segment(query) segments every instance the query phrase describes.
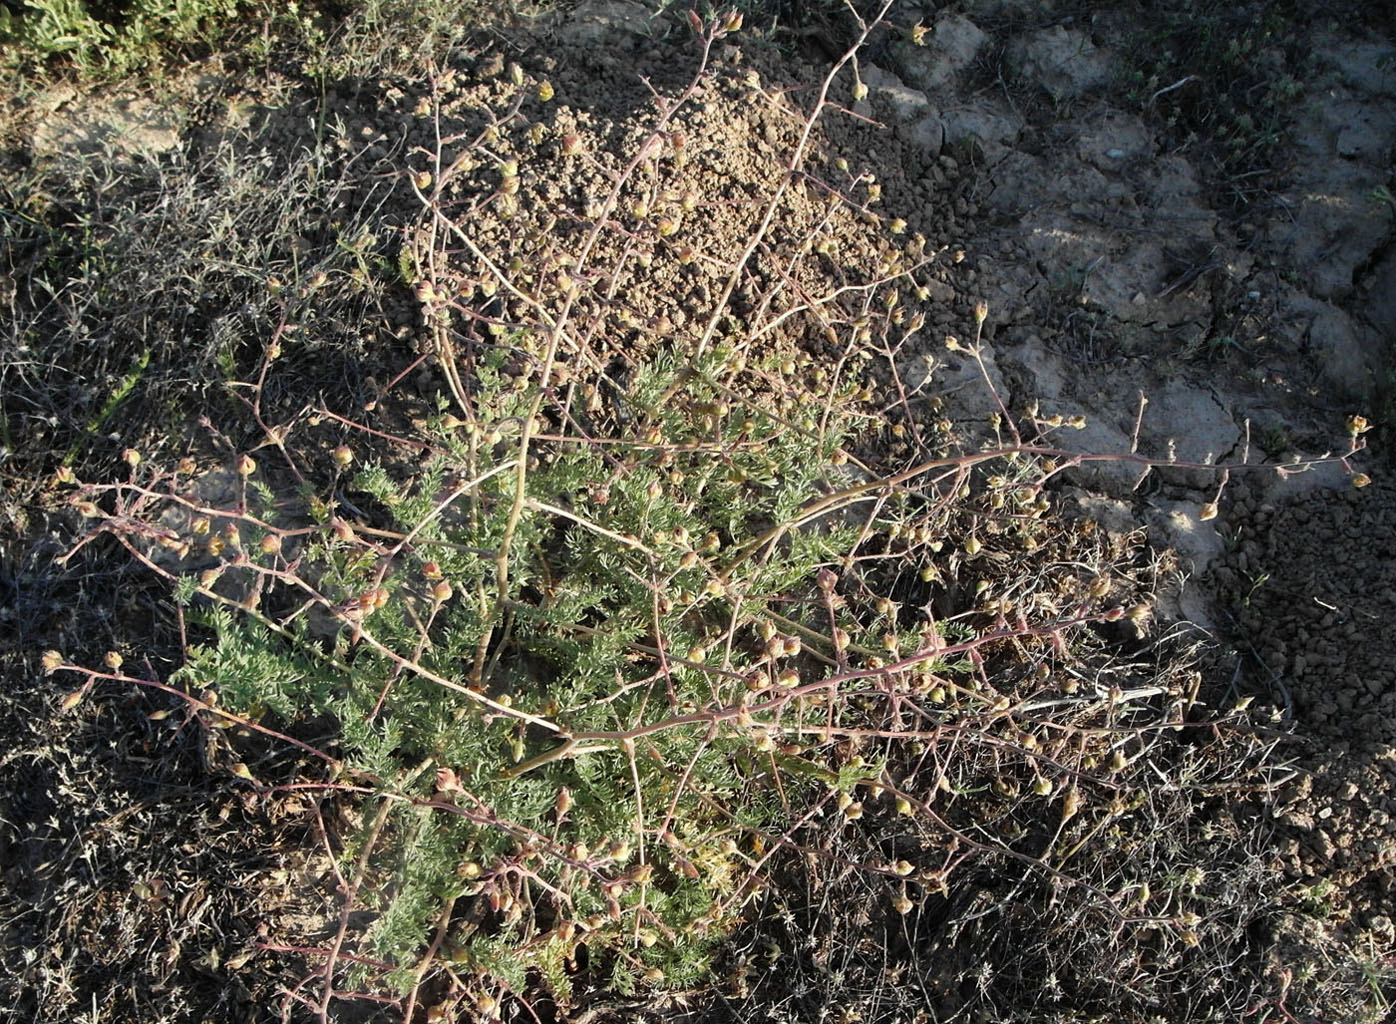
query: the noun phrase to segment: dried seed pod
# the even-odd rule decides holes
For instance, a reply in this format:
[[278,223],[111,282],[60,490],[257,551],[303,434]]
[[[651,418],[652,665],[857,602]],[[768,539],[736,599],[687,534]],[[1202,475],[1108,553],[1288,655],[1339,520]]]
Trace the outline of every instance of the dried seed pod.
[[1082,799],[1078,787],[1073,785],[1064,793],[1061,811],[1061,821],[1063,825],[1074,817],[1080,810]]

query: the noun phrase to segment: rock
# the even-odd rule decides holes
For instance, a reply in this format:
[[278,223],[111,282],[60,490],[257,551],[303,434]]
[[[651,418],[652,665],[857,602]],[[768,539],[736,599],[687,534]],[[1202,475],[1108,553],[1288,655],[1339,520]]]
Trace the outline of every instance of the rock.
[[986,162],[991,165],[997,164],[1008,152],[1008,147],[1017,140],[1024,127],[1023,119],[1004,102],[982,97],[972,97],[963,103],[947,107],[941,116],[945,143],[951,146],[975,143],[982,151]]
[[1170,263],[1161,244],[1151,239],[1143,240],[1101,261],[1085,276],[1080,290],[1083,300],[1104,310],[1117,320],[1128,323],[1166,322],[1176,324],[1205,322],[1208,318],[1210,292],[1201,278],[1194,280],[1191,287],[1164,294],[1170,283]]
[[1218,219],[1192,164],[1181,156],[1169,155],[1150,162],[1145,176],[1145,194],[1141,201],[1150,207],[1158,220],[1166,223],[1171,233],[1188,239],[1209,242],[1214,239]]
[[1337,69],[1340,83],[1345,87],[1376,98],[1396,99],[1396,76],[1391,73],[1390,57],[1391,49],[1390,42],[1373,36],[1366,39],[1345,38],[1340,41],[1330,36],[1322,40],[1317,49],[1322,59]]
[[[1200,520],[1200,503],[1161,500],[1152,502],[1144,517],[1154,546],[1171,548],[1179,557],[1180,567],[1189,578],[1200,576],[1225,552],[1225,543],[1212,522]],[[1160,613],[1163,618],[1174,621],[1188,621],[1210,630],[1218,625],[1212,596],[1202,588],[1188,585],[1188,580],[1179,580],[1176,591],[1160,602]]]
[[925,280],[922,285],[927,289],[929,301],[943,305],[953,302],[956,293],[952,286],[938,278],[931,277]]
[[1164,544],[1179,554],[1184,570],[1194,574],[1202,574],[1226,549],[1226,544],[1214,525],[1215,521],[1200,520],[1201,502],[1157,500],[1152,502],[1145,516],[1146,522],[1158,535]]
[[1355,271],[1387,240],[1389,216],[1377,216],[1368,195],[1374,183],[1385,180],[1389,167],[1389,154],[1396,143],[1396,124],[1390,116],[1375,116],[1367,96],[1338,85],[1324,90],[1316,85],[1307,102],[1297,105],[1298,116],[1290,135],[1298,155],[1294,185],[1282,196],[1292,216],[1275,219],[1267,234],[1293,264],[1309,268],[1312,278],[1311,292],[1320,299],[1339,300],[1352,294]]
[[1287,318],[1292,330],[1298,334],[1302,345],[1315,353],[1326,383],[1340,395],[1352,401],[1362,401],[1371,394],[1376,373],[1380,370],[1384,350],[1383,340],[1376,331],[1358,322],[1336,306],[1304,295],[1293,294],[1287,304]]
[[868,87],[874,113],[884,110],[892,127],[921,118],[931,111],[931,104],[925,92],[910,88],[894,75],[874,65],[865,65],[861,71],[862,82]]
[[1062,492],[1063,504],[1066,509],[1073,509],[1078,516],[1091,520],[1112,534],[1127,535],[1137,529],[1138,523],[1132,507],[1128,502],[1075,488],[1067,488]]
[[941,348],[923,357],[910,358],[899,364],[899,371],[910,390],[925,388],[925,393],[940,397],[944,403],[944,413],[961,432],[977,439],[986,434],[989,418],[1000,410],[994,392],[1007,401],[1009,390],[991,347],[986,344],[981,349],[983,371],[973,356],[963,351],[954,352]]
[[1386,351],[1396,354],[1396,249],[1392,249],[1374,265],[1361,282],[1364,299],[1359,308],[1375,329],[1384,335]]
[[647,37],[653,35],[651,20],[652,12],[642,5],[621,0],[586,0],[566,13],[566,18],[559,31],[565,41],[572,45],[598,44],[610,38],[629,35]]
[[[1026,394],[1016,396],[1016,406],[1037,399],[1041,416],[1061,415],[1067,417],[1102,407],[1104,395],[1080,394],[1085,380],[1062,358],[1039,341],[1030,339],[1012,351],[1012,361],[1017,364],[1025,378]],[[1130,450],[1130,435],[1114,423],[1116,417],[1089,414],[1081,430],[1059,429],[1049,436],[1048,443],[1066,450],[1094,455],[1126,453]],[[1139,477],[1139,467],[1118,461],[1105,459],[1088,461],[1066,472],[1067,479],[1076,484],[1114,496],[1129,494]]]
[[943,16],[935,22],[933,31],[927,34],[926,45],[919,47],[907,40],[899,41],[892,49],[901,79],[912,87],[929,93],[942,88],[951,83],[955,75],[971,64],[977,56],[988,36],[972,22],[960,14]]
[[[1238,457],[1244,435],[1227,403],[1209,388],[1196,386],[1182,380],[1174,378],[1166,381],[1148,397],[1141,429],[1141,452],[1160,459],[1176,456],[1181,461],[1211,465]],[[1160,468],[1155,471],[1169,479],[1206,492],[1215,487],[1220,478],[1216,470]]]
[[1105,173],[1117,173],[1133,163],[1152,159],[1157,147],[1152,133],[1139,118],[1112,110],[1085,128],[1077,140],[1077,156]]
[[923,152],[927,161],[935,160],[940,157],[944,142],[945,131],[943,122],[937,114],[930,114],[902,127],[901,132],[905,141]]
[[1035,34],[1024,41],[1013,43],[1010,54],[1021,63],[1023,72],[1035,80],[1057,101],[1072,99],[1107,82],[1112,71],[1108,54],[1097,48],[1084,32],[1058,24]]
[[1272,499],[1295,500],[1314,491],[1326,491],[1343,493],[1353,491],[1350,473],[1340,464],[1335,461],[1296,470],[1265,474],[1261,477]]

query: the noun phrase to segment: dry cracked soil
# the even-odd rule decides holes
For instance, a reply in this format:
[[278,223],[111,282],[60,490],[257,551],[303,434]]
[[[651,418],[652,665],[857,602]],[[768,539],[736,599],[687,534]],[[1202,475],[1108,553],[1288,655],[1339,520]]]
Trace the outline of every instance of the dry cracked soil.
[[[976,443],[1010,416],[1086,418],[1052,440],[1075,451],[1233,465],[1229,474],[1180,465],[1142,474],[1130,460],[1085,462],[1061,476],[1055,497],[1066,516],[1137,554],[1153,612],[1142,633],[1195,643],[1215,702],[1252,700],[1285,768],[1267,776],[1258,815],[1238,797],[1233,826],[1246,832],[1235,877],[1266,874],[1268,908],[1237,941],[1263,984],[1238,1004],[1241,952],[1199,981],[1163,956],[1122,1019],[1381,1020],[1396,992],[1396,505],[1387,446],[1396,441],[1395,44],[1390,6],[1067,3],[1062,0],[967,0],[945,5],[895,4],[856,64],[835,79],[801,167],[729,308],[769,324],[751,344],[751,374],[778,392],[788,357],[802,373],[836,372],[842,349],[781,309],[880,280],[893,252],[920,261],[924,328],[871,370],[865,411],[894,427],[860,443],[894,449],[940,431]],[[75,535],[64,510],[10,502],[0,569],[7,652],[0,711],[0,928],[8,1020],[278,1020],[279,994],[309,971],[297,957],[337,915],[322,846],[343,827],[291,797],[261,801],[219,770],[223,750],[147,694],[104,692],[64,717],[36,659],[45,647],[130,648],[136,635],[175,628],[157,585],[110,554],[53,566]],[[365,249],[413,252],[488,319],[516,315],[478,267],[542,261],[545,274],[567,275],[566,251],[585,242],[606,184],[648,143],[654,111],[690,85],[698,54],[683,17],[609,0],[593,0],[504,42],[468,48],[427,80],[370,79],[332,85],[319,97],[244,91],[209,67],[180,80],[177,97],[52,91],[12,117],[26,167],[102,156],[113,196],[155,167],[203,176],[216,194],[239,165],[271,164],[315,138],[343,185],[323,222],[351,214],[370,227]],[[855,30],[836,10],[764,39],[760,13],[716,47],[652,174],[626,196],[599,263],[623,268],[586,294],[591,321],[637,363],[656,336],[698,343],[722,294],[724,261],[751,238],[804,133],[803,112]],[[722,980],[678,1003],[594,1000],[594,1015],[790,1020],[1103,1020],[1102,990],[1080,977],[989,978],[993,952],[1014,917],[976,908],[1017,897],[986,882],[918,934],[890,938],[851,910],[835,922],[772,905],[735,944]],[[399,285],[350,345],[303,367],[326,375],[319,392],[364,406],[425,340],[420,298]],[[505,161],[517,161],[523,188],[477,223],[471,257],[444,243],[403,171],[450,168],[444,208],[494,192]],[[492,141],[495,162],[451,161],[486,126],[479,111],[512,101],[511,64],[552,88],[548,115]],[[64,426],[9,406],[18,445],[51,450]],[[75,418],[89,421],[122,368],[66,397]],[[423,403],[451,387],[429,368],[408,381]],[[979,359],[944,339],[974,337],[977,303],[988,305]],[[259,327],[231,308],[198,338]],[[1366,416],[1371,447],[1348,458],[1350,416]],[[805,926],[837,931],[840,950],[799,946]],[[302,258],[316,261],[329,229],[305,225]],[[3,243],[13,273],[29,258],[17,235]],[[780,262],[809,239],[820,259]],[[558,383],[594,372],[579,355]],[[1201,831],[1226,829],[1226,799]],[[148,652],[153,671],[173,657],[169,645]],[[373,1005],[346,1007],[344,1019],[373,1019]],[[662,214],[671,227],[648,234],[638,226]]]

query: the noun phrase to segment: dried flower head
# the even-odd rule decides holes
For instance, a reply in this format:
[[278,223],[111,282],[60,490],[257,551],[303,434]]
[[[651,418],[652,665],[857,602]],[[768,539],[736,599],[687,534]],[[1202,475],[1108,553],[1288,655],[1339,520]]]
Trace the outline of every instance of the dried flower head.
[[1061,822],[1064,824],[1076,815],[1079,811],[1082,801],[1079,789],[1073,785],[1066,792],[1063,797],[1061,812]]

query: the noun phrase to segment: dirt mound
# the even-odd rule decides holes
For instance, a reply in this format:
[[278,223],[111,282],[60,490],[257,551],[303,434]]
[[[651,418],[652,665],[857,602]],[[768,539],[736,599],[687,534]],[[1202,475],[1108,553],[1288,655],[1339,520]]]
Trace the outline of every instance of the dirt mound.
[[1359,943],[1381,948],[1393,940],[1389,910],[1396,902],[1396,670],[1389,625],[1396,602],[1396,489],[1389,482],[1361,491],[1315,491],[1291,503],[1253,502],[1240,495],[1231,527],[1236,546],[1211,575],[1234,609],[1236,631],[1242,639],[1246,679],[1266,698],[1283,708],[1299,743],[1293,750],[1297,779],[1281,793],[1274,812],[1281,825],[1279,860],[1288,875],[1316,888],[1330,905],[1331,923],[1349,931]]

